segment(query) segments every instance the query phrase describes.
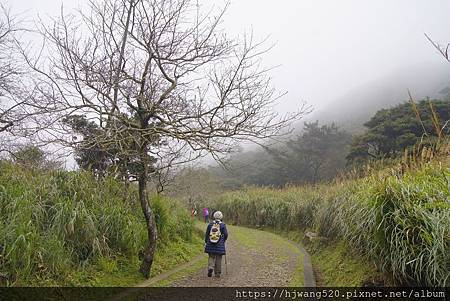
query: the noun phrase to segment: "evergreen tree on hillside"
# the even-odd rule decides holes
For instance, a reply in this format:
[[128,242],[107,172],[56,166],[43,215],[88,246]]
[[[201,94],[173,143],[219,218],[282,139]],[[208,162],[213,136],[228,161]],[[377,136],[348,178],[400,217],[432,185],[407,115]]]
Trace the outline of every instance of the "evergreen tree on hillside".
[[351,136],[347,132],[339,130],[337,126],[333,123],[329,125],[321,125],[317,122],[305,123],[303,134],[298,136],[286,143],[286,152],[281,152],[278,150],[269,150],[278,166],[280,171],[282,170],[287,173],[286,183],[301,183],[310,182],[315,183],[319,181],[328,180],[334,177],[340,169],[344,168],[345,164],[345,156],[347,152],[347,147],[351,140]]
[[[353,139],[350,152],[347,157],[348,163],[357,164],[365,161],[371,158],[376,159],[384,157],[392,158],[397,156],[404,151],[405,148],[412,146],[420,142],[431,143],[440,133],[445,135],[449,131],[448,127],[444,128],[445,123],[450,119],[450,100],[422,100],[418,104],[404,103],[392,108],[379,110],[369,121],[364,124],[367,129],[365,133],[355,136]],[[433,118],[433,110],[435,114]]]
[[[108,173],[113,174],[126,181],[132,178],[136,178],[139,171],[139,165],[136,158],[130,155],[124,154],[120,151],[123,143],[134,143],[131,139],[126,139],[118,140],[115,144],[110,141],[105,141],[100,137],[105,136],[105,129],[101,128],[94,122],[88,120],[85,116],[75,115],[66,118],[64,122],[77,136],[73,136],[73,140],[80,140],[78,144],[74,147],[75,151],[75,159],[80,168],[91,171],[96,176],[104,176]],[[149,160],[149,170],[153,171],[154,167],[155,159]],[[157,140],[157,137],[152,137],[154,144]]]
[[229,189],[234,189],[244,185],[273,186],[279,187],[288,184],[316,183],[329,180],[336,176],[340,170],[344,170],[346,162],[345,158],[351,141],[351,135],[339,129],[335,124],[321,125],[317,122],[305,123],[303,133],[291,139],[286,143],[264,148],[266,151],[251,151],[243,152],[231,158],[228,171],[217,168],[210,169],[214,175],[222,179],[221,185]]
[[43,170],[51,170],[60,169],[63,164],[61,161],[49,159],[50,155],[37,146],[29,144],[30,145],[25,145],[14,152],[11,152],[11,157],[12,161],[22,166],[29,168],[33,168]]
[[[94,138],[101,135],[101,129],[95,122],[91,122],[84,116],[68,116],[63,122],[70,127],[76,135],[81,135],[82,140],[77,148],[75,148],[75,160],[80,168],[92,171],[93,174],[97,176],[102,176],[106,173],[108,166],[113,163],[114,153],[112,150],[107,150],[105,146],[102,146],[100,142]],[[78,136],[74,135],[72,139],[75,140],[79,140]]]

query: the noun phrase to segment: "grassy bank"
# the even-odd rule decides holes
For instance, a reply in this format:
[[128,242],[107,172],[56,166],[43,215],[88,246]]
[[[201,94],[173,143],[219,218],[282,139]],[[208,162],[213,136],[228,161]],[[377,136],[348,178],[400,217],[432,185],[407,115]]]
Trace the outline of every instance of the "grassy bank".
[[[362,179],[345,181],[329,185],[290,187],[281,190],[268,188],[252,188],[223,195],[218,202],[218,208],[223,211],[228,220],[239,224],[256,227],[268,227],[276,230],[289,231],[297,231],[312,230],[331,242],[337,243],[338,250],[342,250],[341,241],[364,261],[372,262],[377,271],[389,275],[395,284],[410,285],[443,286],[448,284],[450,273],[450,220],[449,187],[450,171],[438,164],[427,164],[416,170],[401,174],[395,170],[386,170]],[[313,251],[313,262],[327,261],[323,257],[336,256],[335,264],[338,257],[350,257],[341,252],[326,255],[327,248],[325,242],[322,247]],[[327,278],[327,267],[323,266],[322,270],[325,283],[333,285],[355,285],[341,280]]]
[[[4,162],[0,162],[0,285],[13,286],[41,285],[50,286],[122,286],[133,285],[144,279],[137,271],[140,263],[139,255],[143,250],[147,241],[145,225],[137,200],[137,193],[132,185],[128,187],[112,178],[94,179],[90,173],[58,171],[44,173],[38,170],[26,169]],[[158,246],[152,270],[153,276],[191,258],[202,251],[202,242],[187,211],[174,201],[153,196],[151,205],[155,213],[159,235]]]
[[[378,285],[382,281],[389,279],[383,279],[383,275],[380,273],[375,264],[368,264],[368,260],[344,241],[333,241],[320,239],[313,241],[306,240],[303,230],[275,230],[265,227],[264,230],[273,232],[303,246],[309,252],[311,259],[316,280],[316,285],[320,287],[335,286],[339,286],[356,287],[366,285]],[[303,270],[297,272],[303,274]],[[389,285],[391,283],[384,283]]]
[[318,286],[341,286],[358,287],[366,285],[372,286],[375,285],[390,285],[389,280],[384,278],[373,262],[362,256],[344,241],[340,241],[329,243],[313,243],[307,247],[310,253]]

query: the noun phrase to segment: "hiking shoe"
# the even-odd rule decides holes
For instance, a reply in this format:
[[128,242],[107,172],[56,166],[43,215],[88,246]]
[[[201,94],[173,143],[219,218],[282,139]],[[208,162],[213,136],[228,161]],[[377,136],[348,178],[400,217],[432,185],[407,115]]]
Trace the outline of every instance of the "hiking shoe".
[[213,269],[209,269],[208,272],[207,276],[210,277],[212,277]]

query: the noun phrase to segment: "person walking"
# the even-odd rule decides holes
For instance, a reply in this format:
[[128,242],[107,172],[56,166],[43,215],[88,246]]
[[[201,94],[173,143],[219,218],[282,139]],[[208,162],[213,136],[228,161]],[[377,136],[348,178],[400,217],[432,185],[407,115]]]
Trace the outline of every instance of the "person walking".
[[197,209],[194,205],[194,207],[192,207],[191,212],[191,216],[193,220],[197,214]]
[[223,215],[220,211],[216,211],[213,216],[214,219],[215,220],[208,224],[205,234],[205,253],[208,253],[209,256],[208,261],[208,277],[212,277],[213,271],[215,277],[219,278],[221,274],[222,256],[226,254],[226,250],[225,243],[228,237],[227,227],[222,221]]
[[203,214],[205,222],[206,223],[210,222],[209,221],[209,210],[206,206],[204,209],[203,207]]

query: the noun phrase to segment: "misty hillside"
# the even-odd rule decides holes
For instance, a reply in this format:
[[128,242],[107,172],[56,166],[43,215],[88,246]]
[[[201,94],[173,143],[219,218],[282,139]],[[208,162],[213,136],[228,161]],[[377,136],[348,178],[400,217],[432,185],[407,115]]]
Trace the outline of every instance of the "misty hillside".
[[[364,85],[351,90],[346,94],[338,98],[323,108],[315,111],[309,116],[305,118],[305,121],[313,120],[328,121],[334,121],[342,128],[351,132],[359,132],[364,129],[362,124],[366,121],[379,109],[384,108],[388,108],[408,100],[407,90],[409,89],[415,101],[418,101],[427,97],[439,99],[447,98],[450,84],[450,65],[441,63],[436,65],[420,64],[407,68],[399,69],[389,75],[379,79],[371,81]],[[303,123],[299,126],[302,127]]]

